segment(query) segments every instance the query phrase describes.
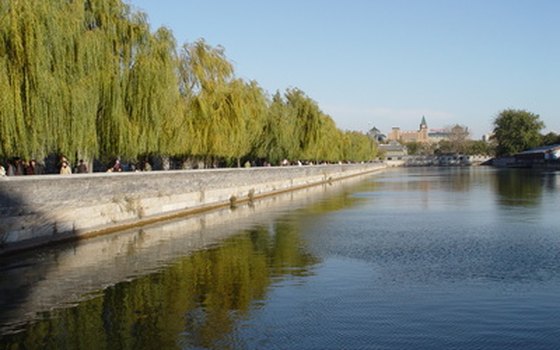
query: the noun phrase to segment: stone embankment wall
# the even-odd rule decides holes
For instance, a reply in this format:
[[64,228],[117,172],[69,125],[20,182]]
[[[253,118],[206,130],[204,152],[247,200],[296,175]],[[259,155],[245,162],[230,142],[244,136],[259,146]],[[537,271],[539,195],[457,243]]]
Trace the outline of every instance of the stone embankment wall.
[[120,231],[116,234],[96,237],[72,245],[72,249],[54,249],[41,252],[40,256],[33,254],[16,255],[11,257],[2,257],[2,263],[6,265],[6,271],[13,271],[7,278],[11,281],[8,286],[3,285],[5,295],[25,295],[25,300],[16,307],[4,311],[0,318],[0,333],[9,332],[13,329],[1,323],[6,320],[17,329],[19,325],[32,321],[35,316],[42,312],[65,307],[83,300],[85,295],[93,295],[106,288],[122,281],[152,273],[175,262],[189,253],[215,245],[227,238],[241,232],[249,232],[257,228],[266,228],[271,236],[281,229],[276,227],[275,222],[290,211],[304,208],[329,197],[340,195],[364,179],[361,175],[350,179],[305,188],[300,190],[287,192],[255,201],[252,205],[240,205],[234,209],[226,207],[159,223]]
[[384,168],[384,164],[373,163],[369,164],[284,167],[145,172],[139,173],[102,173],[90,174],[27,176],[0,179],[0,254],[59,241],[89,237],[115,231],[134,226],[172,218],[191,213],[253,200],[261,197],[378,171]]

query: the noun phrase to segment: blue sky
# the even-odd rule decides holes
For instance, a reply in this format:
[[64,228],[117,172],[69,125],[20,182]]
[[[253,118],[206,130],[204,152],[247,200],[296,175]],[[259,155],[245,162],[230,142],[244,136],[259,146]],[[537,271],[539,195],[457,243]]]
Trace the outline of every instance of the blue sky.
[[394,125],[406,130],[416,130],[424,114],[430,128],[440,128],[456,124],[468,125],[474,139],[491,130],[494,117],[505,108],[525,109],[539,115],[547,127],[545,131],[560,132],[560,0],[284,0],[280,1],[264,0],[124,0],[136,9],[147,13],[152,30],[164,25],[172,30],[179,45],[203,38],[212,46],[222,45],[229,60],[234,63],[236,76],[249,80],[255,80],[270,94],[292,87],[300,88],[334,119],[340,129],[367,131],[372,125],[387,133]]

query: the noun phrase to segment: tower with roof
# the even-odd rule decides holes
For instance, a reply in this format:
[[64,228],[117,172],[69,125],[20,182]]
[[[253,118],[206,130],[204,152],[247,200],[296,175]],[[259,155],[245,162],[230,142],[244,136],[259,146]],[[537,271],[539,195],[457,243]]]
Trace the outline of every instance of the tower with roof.
[[428,142],[429,140],[428,130],[428,126],[424,115],[422,117],[418,133],[418,142]]
[[393,127],[388,137],[389,140],[407,143],[408,142],[414,142],[427,143],[430,141],[429,136],[428,124],[427,124],[425,116],[422,116],[421,122],[418,130],[410,131],[401,131],[400,127]]
[[428,129],[428,126],[426,121],[425,116],[422,116],[422,117],[419,130]]

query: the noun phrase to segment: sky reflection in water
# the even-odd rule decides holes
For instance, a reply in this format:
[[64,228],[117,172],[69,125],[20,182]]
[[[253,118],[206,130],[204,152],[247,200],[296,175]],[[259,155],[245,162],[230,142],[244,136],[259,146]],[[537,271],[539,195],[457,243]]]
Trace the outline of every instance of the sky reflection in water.
[[[560,290],[560,219],[556,213],[560,203],[558,174],[495,170],[484,168],[452,168],[448,169],[398,169],[323,192],[310,202],[289,202],[263,214],[258,208],[248,214],[239,229],[222,236],[217,228],[200,226],[195,235],[207,243],[179,246],[186,239],[171,236],[159,244],[144,248],[140,245],[112,263],[150,265],[155,251],[165,264],[146,267],[153,273],[137,268],[138,273],[112,282],[75,305],[42,312],[15,328],[20,332],[4,334],[1,339],[2,348],[103,348],[310,349],[370,348],[378,349],[490,348],[499,349],[552,348],[559,347],[560,331],[556,321],[560,308],[556,300]],[[46,261],[54,265],[41,276],[45,278],[58,268],[46,252]],[[35,257],[29,259],[31,266],[42,266]],[[68,276],[86,276],[68,268]],[[143,237],[136,232],[128,244]],[[27,270],[15,267],[7,273]],[[149,239],[150,230],[146,230],[144,239]]]

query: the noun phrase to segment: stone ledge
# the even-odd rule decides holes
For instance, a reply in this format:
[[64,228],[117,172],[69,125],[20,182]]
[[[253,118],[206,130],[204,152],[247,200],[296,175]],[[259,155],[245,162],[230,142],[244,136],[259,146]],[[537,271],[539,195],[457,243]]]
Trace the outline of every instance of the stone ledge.
[[26,249],[55,242],[85,238],[221,207],[231,206],[284,192],[378,171],[386,167],[378,162],[369,164],[282,167],[148,172],[138,173],[111,173],[77,174],[69,176],[52,175],[12,177],[0,183],[0,254]]

